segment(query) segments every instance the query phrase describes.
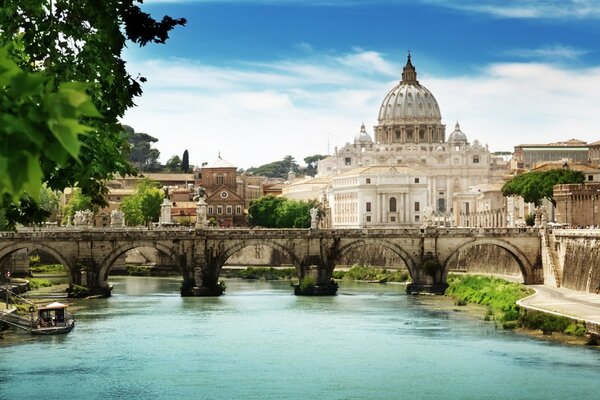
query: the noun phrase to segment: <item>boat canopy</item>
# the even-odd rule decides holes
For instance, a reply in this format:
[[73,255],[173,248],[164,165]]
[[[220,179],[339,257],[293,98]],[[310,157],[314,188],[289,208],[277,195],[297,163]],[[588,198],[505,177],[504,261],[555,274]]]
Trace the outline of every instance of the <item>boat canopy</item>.
[[53,302],[53,303],[46,305],[48,306],[38,308],[38,311],[43,310],[49,310],[64,309],[68,307],[67,305],[57,302]]

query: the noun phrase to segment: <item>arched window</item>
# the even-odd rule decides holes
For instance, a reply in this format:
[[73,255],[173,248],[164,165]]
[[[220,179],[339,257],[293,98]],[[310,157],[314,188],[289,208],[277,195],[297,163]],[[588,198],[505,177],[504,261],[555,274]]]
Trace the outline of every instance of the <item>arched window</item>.
[[396,212],[397,210],[397,206],[396,208],[397,202],[397,201],[395,197],[391,197],[389,200],[389,212]]

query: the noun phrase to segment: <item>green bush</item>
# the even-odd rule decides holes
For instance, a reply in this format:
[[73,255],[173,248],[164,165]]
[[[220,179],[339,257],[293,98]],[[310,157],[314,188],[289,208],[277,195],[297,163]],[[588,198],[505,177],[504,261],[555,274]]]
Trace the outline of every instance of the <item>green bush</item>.
[[296,269],[292,268],[277,269],[272,267],[250,267],[243,270],[239,270],[235,272],[230,273],[230,277],[239,277],[243,279],[263,279],[270,280],[287,279],[291,279],[297,276]]
[[67,271],[66,267],[64,265],[60,264],[54,264],[38,265],[40,264],[33,265],[32,266],[30,262],[30,272],[35,273],[66,273]]
[[150,276],[153,269],[153,268],[148,266],[130,265],[126,265],[126,270],[129,276]]
[[458,300],[488,306],[491,311],[488,311],[488,316],[496,316],[501,321],[510,321],[519,319],[519,308],[516,304],[516,301],[531,294],[533,291],[520,284],[508,282],[498,278],[484,276],[470,275],[451,275],[448,279],[449,286],[446,291],[446,295],[450,296]]
[[30,267],[39,265],[40,261],[40,256],[38,255],[33,255],[29,256],[29,265]]
[[510,330],[516,329],[519,325],[518,321],[510,320],[512,321],[507,321],[503,322],[502,327],[503,325],[503,329]]
[[355,264],[347,271],[334,271],[333,276],[334,279],[342,279],[360,281],[376,281],[381,283],[388,282],[405,282],[409,280],[409,276],[407,272],[401,271],[390,271],[383,269],[367,266]]
[[67,291],[69,293],[70,297],[81,298],[89,296],[91,294],[90,290],[86,287],[74,284],[72,287],[68,288]]
[[316,286],[316,279],[311,276],[307,275],[300,281],[299,286],[302,293],[308,293],[312,291],[313,291]]
[[520,326],[528,329],[537,330],[541,330],[545,334],[550,334],[554,332],[564,332],[571,324],[571,320],[566,317],[549,314],[537,311],[529,311],[525,312],[522,312],[519,321]]
[[587,332],[587,330],[582,322],[579,322],[575,323],[571,323],[564,331],[564,333],[569,335],[576,336],[584,336]]
[[50,281],[46,279],[38,278],[29,278],[29,286],[30,290],[35,290],[44,287],[49,287],[53,285],[54,284]]

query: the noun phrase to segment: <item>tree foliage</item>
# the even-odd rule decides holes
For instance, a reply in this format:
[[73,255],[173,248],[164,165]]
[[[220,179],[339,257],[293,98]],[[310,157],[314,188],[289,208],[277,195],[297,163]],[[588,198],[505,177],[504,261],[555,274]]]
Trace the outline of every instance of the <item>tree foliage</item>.
[[246,172],[249,174],[257,175],[275,178],[280,178],[285,179],[290,171],[295,172],[299,172],[300,168],[292,156],[289,155],[284,157],[284,159],[280,161],[277,161],[254,168],[249,168]]
[[174,155],[167,161],[165,165],[166,169],[170,172],[177,172],[181,170],[181,160],[178,155]]
[[129,161],[141,171],[152,171],[160,169],[160,164],[157,162],[160,155],[160,151],[153,147],[153,143],[157,143],[158,139],[148,134],[135,131],[131,126],[123,125],[124,130],[127,135],[127,139],[129,146]]
[[313,176],[314,177],[317,173],[317,165],[318,161],[323,159],[327,157],[326,155],[321,155],[317,154],[312,156],[306,157],[303,159],[307,166],[305,170],[305,174],[309,176]]
[[62,214],[63,216],[62,222],[66,223],[71,220],[74,216],[76,211],[81,211],[88,210],[95,211],[97,208],[97,206],[93,205],[91,197],[87,195],[82,192],[81,188],[74,188],[74,189],[70,198],[66,205],[64,206]]
[[527,203],[535,203],[538,207],[544,198],[548,199],[554,203],[553,194],[553,186],[559,184],[583,183],[585,178],[582,172],[566,169],[555,169],[547,171],[534,171],[525,173],[518,175],[503,185],[502,192],[504,196],[510,196],[517,195],[522,197]]
[[121,211],[123,211],[125,219],[127,225],[132,226],[143,225],[152,222],[157,222],[160,216],[161,204],[164,197],[164,192],[159,183],[148,179],[144,179],[138,184],[134,195],[124,198],[120,206]]
[[182,172],[186,173],[190,172],[189,157],[189,153],[187,149],[186,149],[183,154],[181,161],[181,168]]
[[71,82],[62,83],[56,87],[51,79],[40,72],[29,72],[22,69],[10,59],[9,52],[17,47],[13,44],[6,44],[0,51],[0,196],[5,199],[5,203],[19,204],[19,199],[27,194],[26,204],[38,198],[41,185],[44,180],[44,173],[40,164],[40,158],[50,161],[55,165],[71,161],[79,166],[78,158],[81,147],[80,137],[92,128],[80,123],[82,116],[101,117],[85,92],[87,85]]
[[[77,113],[72,109],[77,105],[82,105],[81,88],[71,82],[86,82],[86,88],[93,104],[104,118],[85,120],[85,124],[95,129],[80,138],[82,143],[78,160],[76,150],[79,143],[77,137],[83,128],[72,122],[65,125],[71,133],[61,133],[66,139],[61,142],[60,138],[47,145],[35,143],[47,151],[41,152],[38,166],[34,166],[30,157],[20,169],[10,171],[11,180],[24,180],[17,175],[27,174],[25,189],[37,194],[32,182],[46,181],[51,188],[61,190],[67,187],[79,186],[84,194],[90,196],[94,204],[106,204],[103,196],[107,191],[104,181],[115,173],[128,174],[134,172],[127,160],[127,139],[118,120],[134,103],[134,98],[142,93],[140,83],[146,80],[142,77],[133,78],[127,71],[121,55],[127,39],[141,46],[151,43],[164,43],[174,26],[183,25],[187,21],[166,16],[158,22],[138,7],[135,0],[54,0],[51,5],[45,0],[6,0],[2,2],[0,46],[17,38],[21,40],[22,46],[11,53],[12,59],[24,69],[46,75],[48,84],[35,76],[23,81],[28,84],[18,86],[17,97],[24,91],[42,91],[54,84],[54,91],[46,94],[56,94],[61,90],[71,90],[64,95],[70,102],[70,116]],[[64,118],[64,110],[53,100],[46,112],[54,112]],[[35,113],[29,113],[24,123],[41,123]],[[4,163],[10,163],[23,155],[14,151]],[[59,147],[57,141],[71,156],[65,158],[63,153],[51,151]],[[80,112],[92,113],[93,107],[87,105]],[[24,132],[33,131],[28,127]]]
[[317,201],[299,201],[268,195],[270,196],[264,196],[250,203],[248,219],[251,226],[258,226],[268,228],[309,228],[311,222],[310,209],[317,205]]

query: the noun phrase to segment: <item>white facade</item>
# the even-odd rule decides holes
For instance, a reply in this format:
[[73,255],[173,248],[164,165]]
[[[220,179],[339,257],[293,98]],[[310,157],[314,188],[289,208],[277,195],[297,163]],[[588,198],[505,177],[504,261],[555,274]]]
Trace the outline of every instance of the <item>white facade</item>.
[[328,194],[328,200],[332,207],[332,223],[333,227],[347,228],[392,226],[405,227],[421,224],[422,217],[427,211],[427,194],[429,183],[426,172],[405,166],[401,167],[380,167],[375,166],[355,169],[333,177],[331,188]]
[[[508,164],[500,157],[492,156],[487,147],[474,140],[471,145],[457,122],[453,132],[445,140],[445,126],[441,122],[441,115],[437,102],[431,93],[416,80],[416,72],[409,56],[400,81],[385,97],[379,111],[378,125],[374,127],[375,141],[371,137],[363,125],[352,143],[347,143],[341,148],[335,148],[334,154],[319,162],[317,178],[331,178],[331,195],[328,199],[332,209],[332,227],[351,227],[375,225],[404,226],[421,226],[425,212],[450,213],[455,194],[475,185],[499,182],[507,171]],[[391,211],[389,200],[395,198],[396,211]],[[371,211],[366,210],[366,203],[370,203]],[[420,182],[414,183],[416,177]]]

